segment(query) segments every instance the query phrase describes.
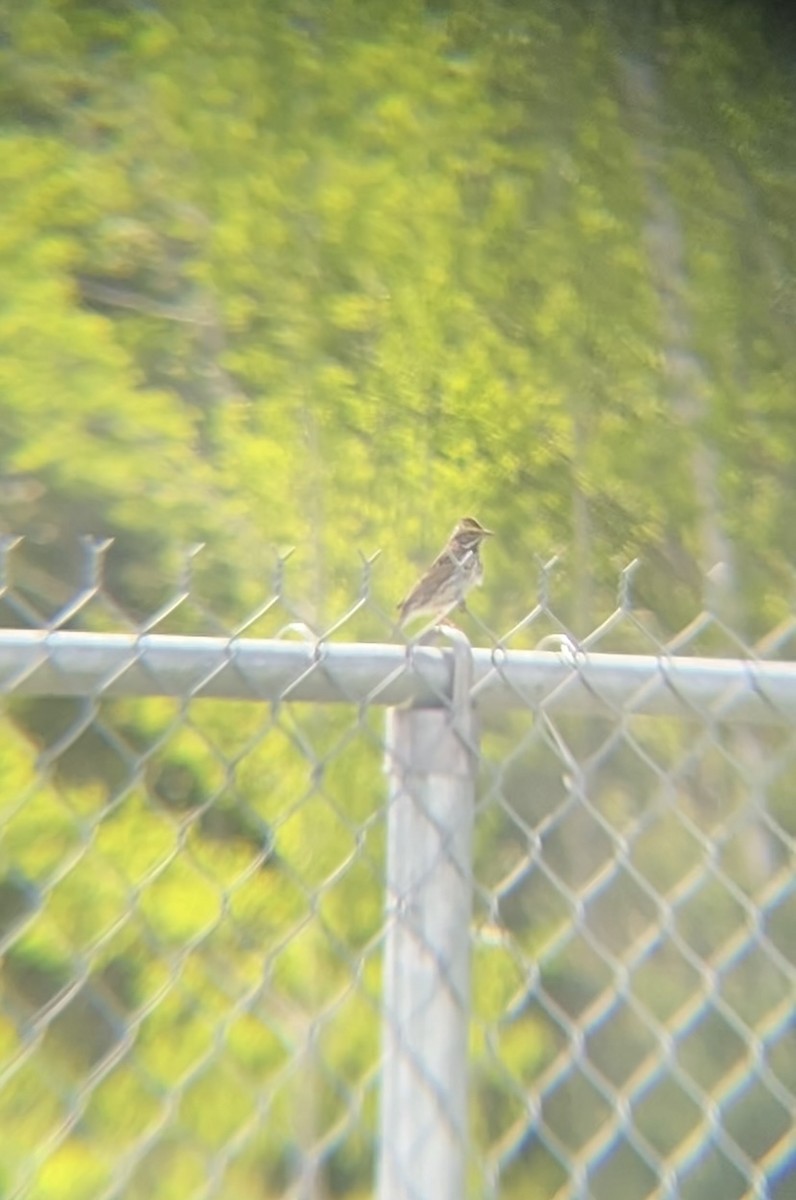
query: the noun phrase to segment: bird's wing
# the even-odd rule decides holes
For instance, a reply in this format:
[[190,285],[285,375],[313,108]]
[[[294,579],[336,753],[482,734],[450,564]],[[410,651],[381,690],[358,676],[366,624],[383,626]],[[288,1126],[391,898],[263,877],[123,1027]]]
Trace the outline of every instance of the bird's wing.
[[426,593],[435,591],[439,580],[446,578],[452,564],[460,569],[465,568],[473,554],[472,550],[466,551],[462,558],[457,558],[447,545],[435,559],[430,567],[421,577],[410,591],[396,607],[402,612],[409,607],[421,596]]

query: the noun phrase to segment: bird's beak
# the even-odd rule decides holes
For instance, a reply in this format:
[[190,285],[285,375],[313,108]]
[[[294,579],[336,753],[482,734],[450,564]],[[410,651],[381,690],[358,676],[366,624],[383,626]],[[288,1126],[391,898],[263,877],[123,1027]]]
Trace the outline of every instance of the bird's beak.
[[489,529],[482,528],[482,533],[486,536],[495,536],[495,535],[494,531],[488,530]]

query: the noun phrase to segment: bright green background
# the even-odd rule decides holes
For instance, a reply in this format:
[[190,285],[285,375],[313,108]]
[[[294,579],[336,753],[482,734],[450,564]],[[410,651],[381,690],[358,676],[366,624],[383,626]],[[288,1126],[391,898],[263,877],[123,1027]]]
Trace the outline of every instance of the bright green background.
[[[536,604],[538,561],[562,553],[552,587],[555,616],[583,637],[611,611],[619,569],[639,557],[633,590],[639,625],[663,641],[708,604],[748,646],[787,617],[794,550],[793,446],[796,439],[796,118],[788,28],[745,4],[455,3],[164,0],[152,5],[3,0],[0,4],[0,530],[29,537],[13,554],[14,598],[1,620],[24,625],[52,617],[86,579],[78,535],[111,536],[103,593],[72,624],[112,630],[145,618],[178,595],[185,549],[201,541],[188,601],[160,627],[190,632],[233,628],[270,596],[275,558],[293,545],[282,601],[251,628],[266,636],[296,617],[325,629],[359,596],[361,556],[379,549],[370,602],[336,637],[385,639],[396,601],[463,512],[498,530],[474,613],[496,633],[511,628]],[[1,731],[0,931],[9,944],[0,1011],[0,1191],[50,1200],[218,1195],[242,1200],[283,1195],[312,1147],[324,1146],[313,1195],[370,1195],[383,875],[381,713],[261,711],[253,705],[178,705],[151,700],[84,709],[75,703],[13,703]],[[694,727],[641,723],[603,766],[599,749],[610,729],[567,730],[603,819],[630,837],[633,865],[676,909],[700,963],[731,951],[754,900],[778,954],[794,959],[780,903],[793,817],[782,741],[715,737],[693,758]],[[530,1133],[527,1101],[568,1039],[551,1001],[577,1022],[614,978],[588,939],[558,943],[572,913],[561,892],[531,871],[501,913],[508,940],[480,945],[475,957],[473,1195],[486,1194],[487,1162],[500,1159],[500,1197],[563,1196],[564,1168]],[[548,815],[565,802],[560,761],[526,720],[487,729],[477,865],[482,887],[497,895]],[[792,1091],[796,1070],[780,1029],[788,977],[772,956],[739,947],[720,983],[745,1027],[769,1030],[772,1071]],[[630,993],[655,1020],[675,1025],[708,982],[668,936],[634,973]],[[693,1038],[682,1036],[685,1072],[708,1092],[731,1096],[746,1044],[709,998]],[[668,1074],[633,1111],[650,1152],[684,1163],[703,1108]],[[726,1129],[753,1162],[775,1161],[790,1117],[758,1079],[722,1110]],[[660,1047],[628,1003],[596,1026],[589,1048],[611,1088],[621,1088]],[[542,848],[558,878],[577,892],[617,848],[584,810]],[[590,936],[625,959],[661,913],[621,870]],[[570,1131],[569,1157],[599,1155],[591,1138],[612,1107],[584,1080],[549,1097],[549,1129]],[[621,1138],[594,1195],[634,1200],[655,1184],[638,1151]],[[745,1195],[743,1178],[720,1148],[685,1173],[684,1200]],[[770,807],[765,854],[745,853],[751,797]],[[737,654],[738,642],[714,623],[689,649]],[[84,980],[43,1032],[34,1015],[74,979]],[[626,619],[606,646],[650,650],[653,644]],[[548,1005],[522,998],[538,961]],[[527,647],[556,624],[545,617],[511,642]],[[685,888],[715,853],[720,881]]]

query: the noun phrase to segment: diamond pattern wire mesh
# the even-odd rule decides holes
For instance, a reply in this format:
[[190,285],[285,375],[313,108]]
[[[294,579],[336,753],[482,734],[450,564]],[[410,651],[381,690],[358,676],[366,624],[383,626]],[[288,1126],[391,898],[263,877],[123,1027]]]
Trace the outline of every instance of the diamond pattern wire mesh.
[[[385,689],[412,666],[408,655],[363,697],[324,658],[324,646],[365,610],[387,638],[391,619],[371,600],[366,562],[360,598],[318,641],[288,600],[281,565],[273,596],[233,630],[202,606],[187,576],[150,619],[134,622],[105,579],[102,545],[88,543],[83,585],[44,611],[29,580],[4,573],[0,624],[13,629],[86,629],[109,634],[169,631],[306,640],[314,647],[308,674],[327,673],[343,704],[263,702],[243,678],[238,699],[200,699],[204,677],[172,696],[152,668],[150,694],[115,695],[112,675],[84,695],[42,695],[29,685],[40,664],[2,674],[0,826],[0,1195],[11,1198],[362,1197],[373,1195],[382,1063],[382,956],[390,918],[385,896]],[[648,715],[644,684],[586,717],[554,691],[535,699],[515,693],[511,709],[482,703],[476,796],[471,941],[469,1195],[499,1198],[788,1198],[796,1195],[796,1051],[795,734],[785,711],[761,723],[723,722],[722,707],[684,701],[674,715]],[[726,706],[754,686],[749,661],[790,657],[796,625],[792,617],[753,647],[707,611],[664,646],[639,624],[625,585],[617,611],[577,648],[562,646],[570,675],[594,651],[630,648],[657,659],[719,651],[739,661],[726,690]],[[471,620],[506,691],[517,690],[505,666],[518,639],[564,630],[543,588],[539,606],[503,639]]]

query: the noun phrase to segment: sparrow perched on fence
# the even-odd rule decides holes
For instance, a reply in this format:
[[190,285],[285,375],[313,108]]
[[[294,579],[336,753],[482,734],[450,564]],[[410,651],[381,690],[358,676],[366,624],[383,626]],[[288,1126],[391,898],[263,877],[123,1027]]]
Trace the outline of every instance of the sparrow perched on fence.
[[421,615],[432,616],[442,622],[452,610],[463,603],[466,594],[483,580],[483,567],[479,553],[481,543],[493,533],[473,518],[465,517],[457,523],[446,545],[431,566],[399,605],[399,628],[403,628],[407,622]]

